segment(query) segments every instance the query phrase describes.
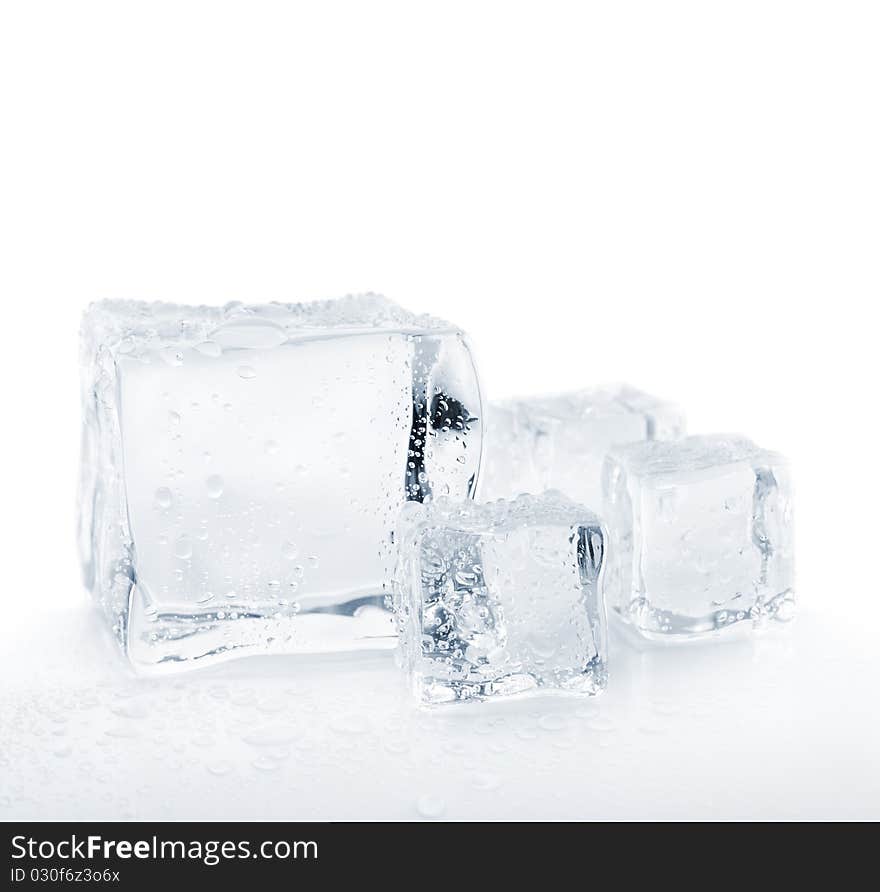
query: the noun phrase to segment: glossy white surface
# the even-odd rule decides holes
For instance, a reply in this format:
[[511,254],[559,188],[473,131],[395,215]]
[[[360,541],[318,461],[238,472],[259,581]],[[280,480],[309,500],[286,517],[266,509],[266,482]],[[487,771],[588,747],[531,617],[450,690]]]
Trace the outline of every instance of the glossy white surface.
[[852,643],[868,639],[870,632],[811,613],[763,638],[725,644],[633,649],[614,635],[611,682],[603,697],[576,701],[556,697],[416,711],[388,654],[339,658],[257,657],[178,678],[137,681],[127,676],[92,612],[84,608],[38,613],[17,636],[2,632],[4,690],[0,696],[0,818],[256,818],[419,819],[439,810],[448,819],[657,818],[867,818],[880,816],[880,728],[876,711],[877,663],[852,653]]

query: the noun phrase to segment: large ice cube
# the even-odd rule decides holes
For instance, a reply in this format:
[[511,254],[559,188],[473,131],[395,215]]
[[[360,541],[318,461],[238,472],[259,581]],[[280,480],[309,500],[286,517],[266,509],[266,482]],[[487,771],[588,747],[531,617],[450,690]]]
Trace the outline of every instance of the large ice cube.
[[483,698],[546,689],[593,695],[605,687],[606,678],[605,616],[601,585],[606,536],[596,515],[556,492],[485,504],[455,504],[446,498],[426,505],[407,505],[402,512],[398,535],[399,554],[395,588],[401,628],[401,656],[417,697],[425,704]]
[[767,618],[789,619],[793,609],[793,558],[791,484],[787,463],[777,454],[761,449],[740,436],[691,436],[675,442],[647,442],[616,448],[609,454],[604,471],[604,518],[609,525],[610,537],[606,585],[609,606],[647,638],[693,637],[728,629],[746,621],[761,625]]
[[601,471],[604,457],[612,445],[644,440],[676,438],[684,434],[684,416],[677,407],[631,388],[620,386],[544,397],[538,397],[490,403],[487,412],[487,447],[479,494],[481,499],[512,498],[523,492],[539,493],[547,489],[558,489],[577,501],[596,509],[602,502]]
[[481,458],[481,396],[470,350],[459,328],[432,318],[412,315],[383,298],[370,295],[312,304],[204,307],[114,301],[94,304],[82,322],[84,424],[80,540],[86,583],[107,612],[119,640],[134,663],[141,668],[201,663],[243,652],[305,652],[394,645],[394,627],[384,600],[391,567],[391,534],[401,503],[442,494],[465,500],[472,495]]

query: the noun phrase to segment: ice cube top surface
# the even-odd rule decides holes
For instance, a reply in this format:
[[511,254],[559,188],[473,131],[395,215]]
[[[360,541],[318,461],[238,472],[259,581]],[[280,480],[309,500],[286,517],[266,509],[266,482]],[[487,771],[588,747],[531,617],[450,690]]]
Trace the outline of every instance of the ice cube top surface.
[[229,305],[215,308],[109,301],[89,307],[82,326],[84,423],[80,543],[87,582],[108,613],[129,656],[141,667],[195,664],[253,650],[320,651],[393,644],[393,624],[383,603],[392,563],[391,532],[401,504],[445,494],[462,500],[471,497],[480,462],[482,435],[480,387],[468,344],[459,329],[429,317],[411,314],[383,298],[370,295],[312,304]]
[[601,470],[604,457],[612,445],[637,441],[674,438],[684,434],[684,417],[680,410],[672,404],[626,386],[620,385],[551,396],[494,402],[488,408],[488,444],[480,495],[482,499],[511,498],[522,492],[536,493],[548,489],[558,489],[580,502],[597,509],[601,504]]
[[488,698],[547,689],[578,694],[597,694],[606,684],[605,616],[602,589],[605,533],[597,516],[556,492],[537,496],[522,496],[513,501],[463,505],[444,500],[404,509],[398,529],[399,558],[395,583],[401,628],[401,653],[417,698],[425,704]]
[[646,636],[661,639],[688,638],[790,618],[794,601],[791,475],[785,458],[736,435],[691,436],[674,442],[637,443],[613,448],[606,461],[604,476],[604,516],[611,534],[606,588],[611,609]]
[[731,464],[760,461],[771,456],[773,462],[784,463],[783,458],[759,447],[750,440],[741,435],[696,435],[669,442],[638,442],[622,445],[611,450],[614,459],[631,473],[643,477],[683,476],[708,470],[719,470]]
[[346,331],[361,332],[375,331],[430,332],[458,330],[454,325],[429,315],[412,313],[381,295],[363,294],[330,300],[299,303],[276,302],[250,305],[235,302],[220,306],[194,306],[169,303],[126,300],[107,300],[94,303],[85,311],[83,333],[88,349],[103,346],[117,353],[132,353],[162,345],[202,345],[203,352],[210,353],[218,347],[253,349],[278,346],[288,340],[302,339],[318,333],[341,334]]
[[679,410],[670,403],[626,385],[612,385],[603,387],[586,389],[559,394],[498,401],[497,405],[501,408],[521,411],[539,417],[564,421],[581,421],[630,415],[651,416],[658,414],[668,415],[679,414]]

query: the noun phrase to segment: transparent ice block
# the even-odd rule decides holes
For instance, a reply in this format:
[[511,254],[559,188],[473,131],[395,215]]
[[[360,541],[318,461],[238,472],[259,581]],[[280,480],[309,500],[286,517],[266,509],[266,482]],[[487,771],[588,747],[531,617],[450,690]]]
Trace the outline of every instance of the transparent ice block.
[[426,704],[478,699],[550,689],[567,693],[596,694],[606,684],[606,634],[602,583],[605,542],[603,526],[594,514],[556,492],[484,504],[454,503],[445,498],[429,504],[404,506],[399,527],[395,595],[401,629],[400,656],[418,700]]
[[82,330],[84,427],[79,538],[86,583],[104,610],[130,660],[140,669],[184,667],[253,652],[308,652],[394,646],[395,631],[387,601],[393,559],[391,533],[401,504],[443,495],[465,500],[472,496],[481,458],[481,394],[470,349],[460,329],[430,317],[413,315],[377,295],[306,304],[196,307],[117,301],[95,303],[85,313]]
[[769,619],[788,620],[792,615],[794,603],[791,481],[787,463],[780,455],[761,449],[745,438],[727,435],[691,436],[675,442],[643,442],[613,449],[604,467],[604,514],[610,533],[606,588],[610,608],[647,638],[670,640],[708,635],[747,624],[762,625]]
[[539,493],[547,489],[556,489],[587,506],[600,506],[602,501],[601,473],[604,457],[613,445],[644,440],[671,439],[684,435],[685,424],[682,412],[672,404],[625,386],[617,386],[542,397],[537,397],[489,403],[487,411],[487,446],[479,493],[481,500],[510,499],[523,492]]

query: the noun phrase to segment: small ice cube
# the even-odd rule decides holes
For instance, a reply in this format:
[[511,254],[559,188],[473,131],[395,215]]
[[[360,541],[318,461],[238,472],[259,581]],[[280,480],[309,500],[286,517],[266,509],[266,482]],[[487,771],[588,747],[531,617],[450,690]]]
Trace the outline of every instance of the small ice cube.
[[392,529],[401,504],[443,492],[461,500],[471,497],[481,458],[481,395],[470,350],[459,328],[429,317],[413,315],[381,297],[367,295],[311,304],[197,307],[118,301],[95,303],[84,315],[82,332],[84,429],[81,486],[80,545],[86,583],[104,609],[127,655],[138,668],[198,666],[231,655],[268,651],[301,652],[394,646],[394,624],[384,604],[393,567]]
[[605,616],[602,590],[605,532],[596,515],[559,494],[552,493],[484,504],[455,503],[445,498],[427,505],[406,505],[398,527],[399,557],[394,587],[401,631],[400,653],[417,697],[425,704],[484,698],[547,689],[584,694],[600,693],[606,682]]
[[693,638],[750,623],[761,626],[768,618],[790,619],[794,603],[791,481],[786,460],[737,435],[691,436],[674,442],[642,442],[613,449],[606,460],[603,477],[605,496],[603,516],[610,530],[609,555],[605,584],[610,608],[647,638]]
[[613,445],[645,440],[672,439],[683,435],[685,428],[683,413],[673,405],[628,387],[619,386],[564,394],[556,396],[526,398],[488,404],[486,457],[479,492],[481,499],[512,498],[523,492],[539,493],[547,489],[557,489],[585,505],[601,505],[601,470],[604,457]]

